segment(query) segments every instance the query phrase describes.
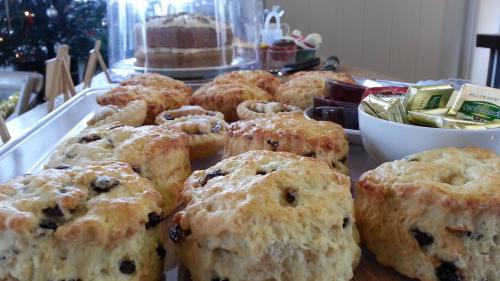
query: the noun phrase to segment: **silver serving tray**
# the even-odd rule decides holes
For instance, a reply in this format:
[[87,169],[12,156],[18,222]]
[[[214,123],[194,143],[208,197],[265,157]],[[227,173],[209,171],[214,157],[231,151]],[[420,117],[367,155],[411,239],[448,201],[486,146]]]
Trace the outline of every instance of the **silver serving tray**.
[[[14,177],[41,170],[51,154],[60,142],[86,128],[86,123],[92,116],[94,111],[100,107],[96,102],[96,96],[100,95],[109,90],[109,87],[84,90],[39,121],[28,131],[18,138],[0,147],[0,184]],[[347,162],[350,170],[350,174],[353,184],[362,173],[377,166],[373,160],[369,158],[364,149],[358,142],[351,142],[350,149]],[[183,266],[178,266],[175,259],[167,258],[165,266],[166,270],[164,276],[166,280],[190,281],[189,274]],[[220,153],[215,156],[198,160],[192,164],[192,170],[205,169],[220,161]],[[373,258],[363,258],[375,264]],[[170,247],[167,242],[167,251],[173,251]]]

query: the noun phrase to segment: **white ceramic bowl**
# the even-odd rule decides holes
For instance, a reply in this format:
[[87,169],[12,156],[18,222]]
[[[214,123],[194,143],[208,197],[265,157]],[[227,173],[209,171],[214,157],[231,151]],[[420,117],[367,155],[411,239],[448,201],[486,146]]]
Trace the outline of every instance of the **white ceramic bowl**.
[[414,125],[402,124],[381,119],[368,114],[363,109],[360,104],[358,112],[361,137],[365,149],[372,158],[380,163],[400,159],[411,154],[426,150],[449,146],[463,147],[470,146],[476,146],[489,149],[500,155],[500,129],[476,130],[468,130],[448,129],[424,127]]

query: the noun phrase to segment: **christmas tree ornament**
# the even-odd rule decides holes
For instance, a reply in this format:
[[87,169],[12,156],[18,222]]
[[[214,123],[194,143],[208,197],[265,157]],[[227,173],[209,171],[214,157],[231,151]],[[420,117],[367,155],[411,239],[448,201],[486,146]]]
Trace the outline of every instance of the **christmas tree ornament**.
[[53,4],[52,3],[46,11],[47,17],[51,18],[52,19],[57,17],[58,16],[58,12],[56,8],[55,8]]

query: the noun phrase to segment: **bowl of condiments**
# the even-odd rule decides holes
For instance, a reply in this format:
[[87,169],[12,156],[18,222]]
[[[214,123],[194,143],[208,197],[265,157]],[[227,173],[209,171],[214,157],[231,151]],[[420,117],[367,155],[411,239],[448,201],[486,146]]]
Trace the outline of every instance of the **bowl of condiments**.
[[378,162],[392,161],[420,151],[447,146],[455,146],[459,147],[472,146],[484,147],[500,153],[500,90],[471,84],[464,84],[460,90],[454,90],[452,85],[411,86],[404,95],[386,96],[382,94],[372,94],[364,97],[358,108],[359,127],[363,144],[367,152]]

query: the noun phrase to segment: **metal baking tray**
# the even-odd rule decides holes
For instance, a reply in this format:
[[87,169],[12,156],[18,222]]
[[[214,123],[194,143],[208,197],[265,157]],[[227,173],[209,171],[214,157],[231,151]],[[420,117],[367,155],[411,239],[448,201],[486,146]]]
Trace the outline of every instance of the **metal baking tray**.
[[[18,138],[0,147],[0,184],[16,176],[41,170],[51,154],[60,142],[66,138],[76,134],[85,128],[87,120],[91,118],[94,111],[100,107],[96,102],[96,96],[108,91],[110,87],[84,90],[39,121],[28,131]],[[401,281],[408,280],[390,269],[380,266],[369,252],[363,249],[363,257],[355,272],[354,281]],[[350,175],[353,182],[364,172],[374,168],[377,164],[369,158],[364,149],[358,142],[351,142],[347,163],[350,170]],[[169,281],[175,280],[182,281],[189,281],[189,275],[183,267],[177,265],[175,260],[166,260],[166,266],[165,279]],[[220,160],[220,155],[200,160],[192,164],[194,170],[207,168]]]

